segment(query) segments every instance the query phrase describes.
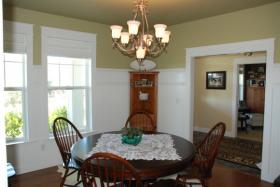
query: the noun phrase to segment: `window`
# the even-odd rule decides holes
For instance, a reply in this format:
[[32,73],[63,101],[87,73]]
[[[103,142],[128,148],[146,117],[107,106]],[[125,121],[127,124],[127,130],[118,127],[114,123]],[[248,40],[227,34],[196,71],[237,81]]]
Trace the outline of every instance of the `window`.
[[90,59],[61,57],[49,56],[47,59],[48,61],[48,109],[49,131],[52,132],[52,124],[54,119],[59,116],[65,117],[71,119],[78,128],[79,130],[86,131],[87,129],[87,99],[89,92],[89,87],[87,86],[89,82],[90,76],[89,72],[90,68]]
[[28,137],[28,123],[27,110],[28,106],[27,101],[27,75],[29,64],[32,64],[32,52],[33,48],[32,45],[33,44],[32,37],[32,25],[15,22],[11,22],[5,21],[4,24],[4,116],[5,124],[6,140],[8,143],[18,141],[26,141]]
[[25,112],[24,108],[25,104],[25,85],[25,74],[26,54],[4,53],[4,105],[5,127],[6,137],[8,141],[16,139],[20,140],[24,138],[25,132]]
[[95,35],[93,34],[72,31],[68,30],[57,29],[46,27],[42,27],[42,54],[43,62],[46,66],[47,73],[47,83],[48,91],[47,96],[48,102],[48,107],[47,111],[48,115],[48,127],[50,135],[52,135],[52,126],[53,122],[56,117],[65,117],[72,121],[80,131],[88,131],[92,130],[92,76],[93,72],[92,69],[95,64]]

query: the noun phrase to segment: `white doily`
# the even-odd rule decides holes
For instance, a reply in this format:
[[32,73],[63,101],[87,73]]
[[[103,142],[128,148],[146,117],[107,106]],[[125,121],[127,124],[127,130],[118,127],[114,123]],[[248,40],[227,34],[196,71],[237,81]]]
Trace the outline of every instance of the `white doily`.
[[174,147],[173,139],[170,135],[164,134],[143,135],[142,140],[137,146],[125,144],[122,144],[121,139],[121,134],[103,134],[98,140],[96,145],[91,152],[88,153],[88,157],[93,154],[99,152],[107,152],[115,154],[127,160],[154,160],[152,159],[159,160],[181,160],[181,157],[177,153]]

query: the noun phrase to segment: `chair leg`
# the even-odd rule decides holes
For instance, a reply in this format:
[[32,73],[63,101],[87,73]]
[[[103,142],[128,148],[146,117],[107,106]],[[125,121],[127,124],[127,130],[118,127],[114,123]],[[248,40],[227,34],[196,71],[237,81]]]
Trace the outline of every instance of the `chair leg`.
[[197,186],[195,185],[199,184],[201,183],[196,183],[188,182],[189,178],[188,178],[185,176],[179,176],[181,177],[177,176],[176,178],[175,187],[179,186],[192,187],[194,186],[192,185]]
[[80,170],[78,170],[77,175],[77,183],[80,179]]
[[204,179],[200,179],[201,183],[203,187],[208,187],[208,181]]
[[63,187],[68,173],[69,172],[69,168],[65,168],[65,172],[60,184],[60,187]]
[[246,134],[248,134],[248,124],[246,118],[245,120],[245,126]]

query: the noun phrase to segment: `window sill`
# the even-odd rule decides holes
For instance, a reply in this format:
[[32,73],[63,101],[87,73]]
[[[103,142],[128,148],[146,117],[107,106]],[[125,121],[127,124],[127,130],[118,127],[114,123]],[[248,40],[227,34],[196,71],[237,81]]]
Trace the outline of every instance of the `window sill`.
[[12,141],[6,142],[6,146],[13,145],[21,144],[28,143],[26,141],[22,140],[14,140],[16,141]]

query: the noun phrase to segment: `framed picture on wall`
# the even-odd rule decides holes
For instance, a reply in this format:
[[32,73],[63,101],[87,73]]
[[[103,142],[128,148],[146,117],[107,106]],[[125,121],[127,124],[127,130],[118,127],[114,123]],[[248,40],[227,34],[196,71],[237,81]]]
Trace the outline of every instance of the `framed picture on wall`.
[[211,72],[206,72],[206,89],[226,89],[226,71],[213,71]]

